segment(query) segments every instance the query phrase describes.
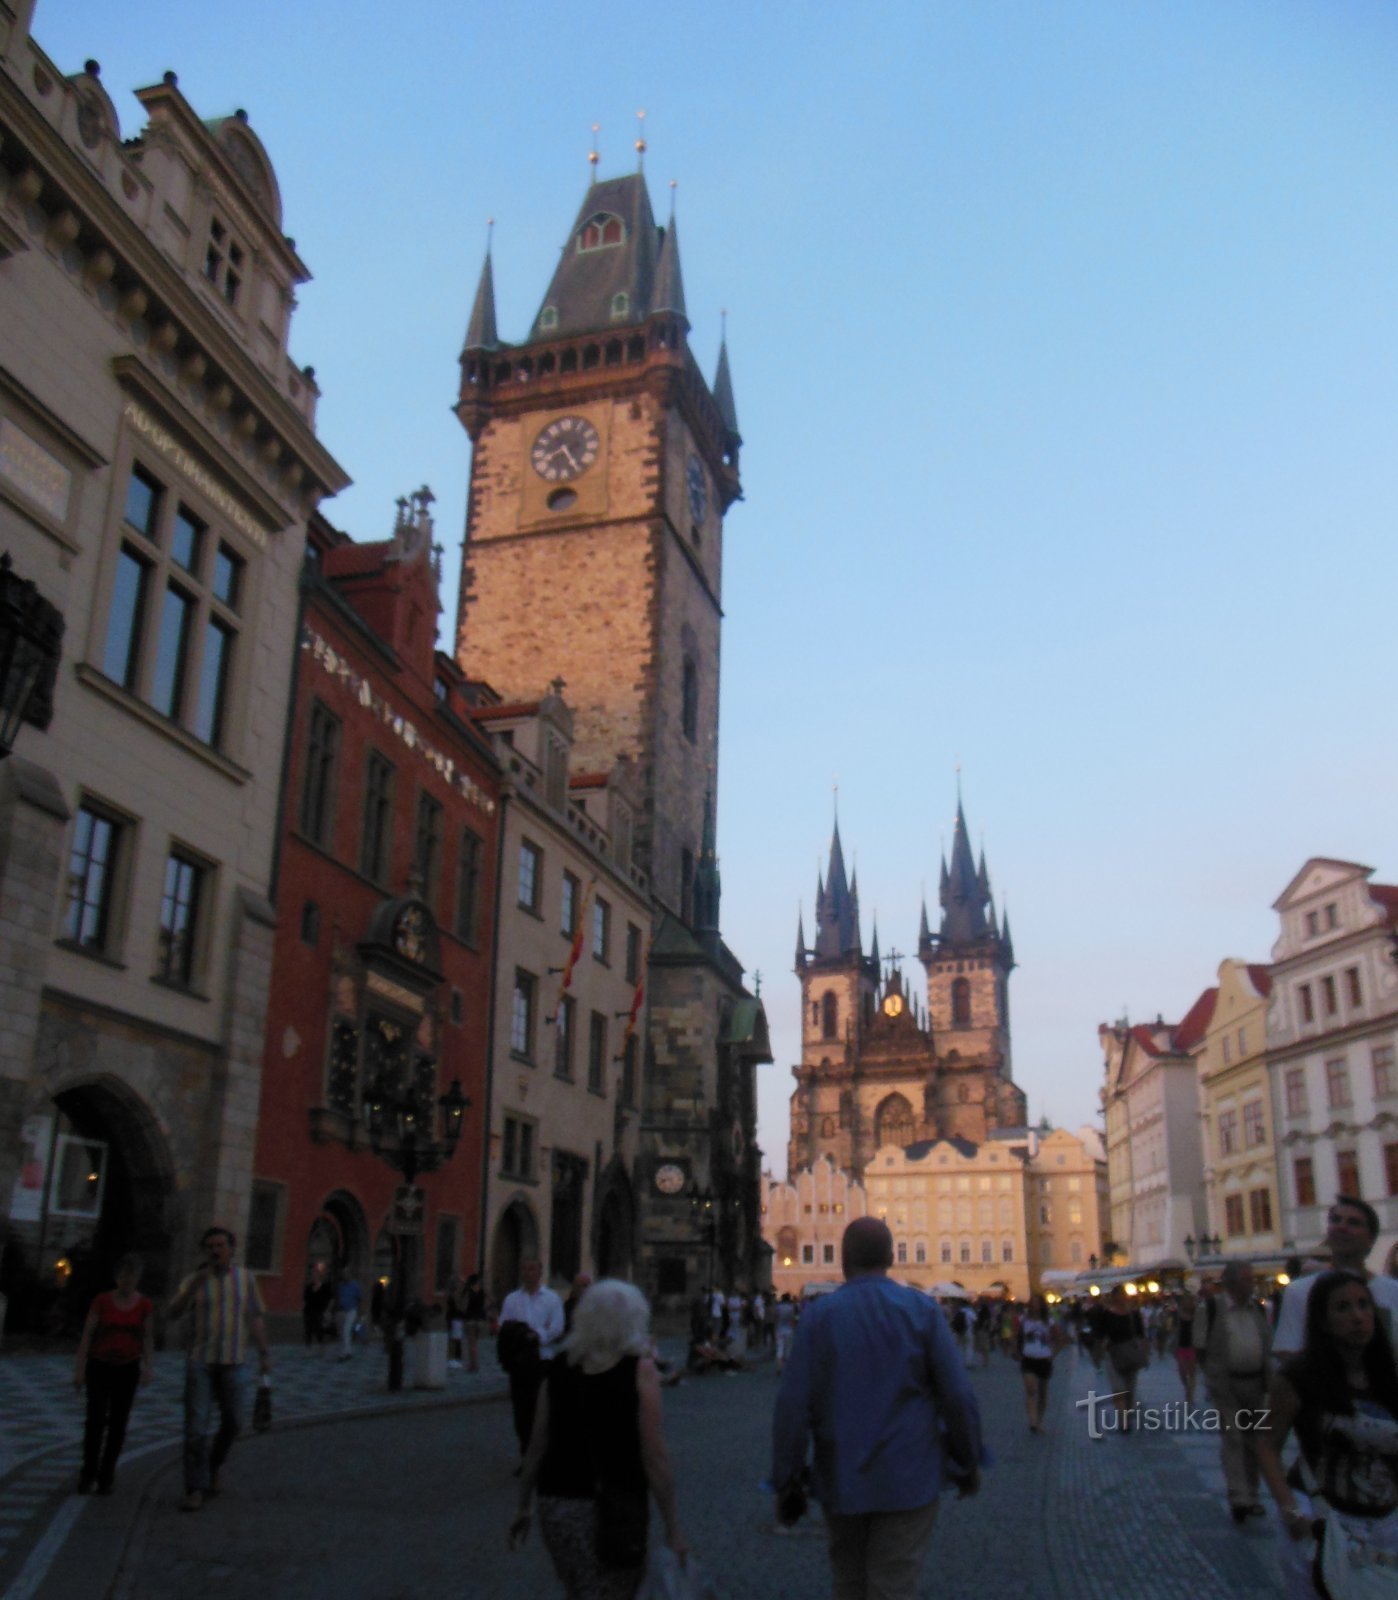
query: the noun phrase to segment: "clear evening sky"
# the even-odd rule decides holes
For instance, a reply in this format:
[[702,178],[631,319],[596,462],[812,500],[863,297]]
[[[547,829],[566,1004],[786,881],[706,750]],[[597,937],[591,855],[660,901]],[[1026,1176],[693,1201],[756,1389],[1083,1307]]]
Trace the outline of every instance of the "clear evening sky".
[[1180,1016],[1228,955],[1266,961],[1277,928],[1270,905],[1309,854],[1354,858],[1398,879],[1394,517],[1398,458],[1398,12],[1388,3],[1009,4],[371,4],[248,0],[237,6],[41,0],[34,31],[65,73],[96,56],[128,137],[142,122],[131,92],[171,69],[201,116],[246,108],[279,173],[287,228],[316,277],[300,293],[292,349],[323,386],[319,433],[356,481],[325,512],[361,539],[387,536],[396,496],[430,482],[449,571],[444,624],[453,618],[469,446],[453,416],[457,358],[492,215],[501,337],[525,336],[586,183],[591,123],[600,121],[603,175],[632,169],[635,110],[646,108],[647,172],[658,214],[676,191],[693,347],[710,376],[726,305],[747,499],[729,514],[725,555],[720,840],[726,938],[762,980],[778,1061],[761,1073],[761,1141],[776,1172],[784,1171],[790,1065],[797,1057],[798,989],[791,972],[798,903],[808,922],[838,781],[841,832],[884,949],[915,950],[921,885],[934,899],[959,762],[973,843],[984,839],[998,902],[1008,896],[1020,969],[1011,983],[1016,1073],[1033,1115],[1074,1127],[1096,1113],[1100,1021]]

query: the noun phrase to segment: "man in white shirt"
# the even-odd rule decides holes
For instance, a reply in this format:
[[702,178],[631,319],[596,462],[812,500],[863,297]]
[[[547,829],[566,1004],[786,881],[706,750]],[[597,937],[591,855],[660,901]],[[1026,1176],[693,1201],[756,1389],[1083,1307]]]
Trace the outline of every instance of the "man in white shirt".
[[[1338,1195],[1328,1212],[1325,1245],[1330,1252],[1332,1268],[1357,1272],[1367,1280],[1379,1317],[1392,1344],[1398,1328],[1398,1280],[1368,1273],[1366,1263],[1380,1228],[1377,1214],[1368,1203],[1357,1197]],[[1320,1272],[1293,1280],[1285,1289],[1274,1337],[1273,1353],[1283,1359],[1302,1350],[1305,1340],[1306,1309],[1310,1290]]]
[[[528,1259],[521,1264],[521,1286],[505,1297],[500,1316],[501,1348],[509,1351],[508,1363],[514,1423],[522,1455],[527,1452],[539,1391],[545,1375],[545,1364],[552,1359],[565,1330],[564,1305],[557,1294],[542,1283],[542,1265],[537,1259]],[[508,1333],[511,1324],[518,1325]]]

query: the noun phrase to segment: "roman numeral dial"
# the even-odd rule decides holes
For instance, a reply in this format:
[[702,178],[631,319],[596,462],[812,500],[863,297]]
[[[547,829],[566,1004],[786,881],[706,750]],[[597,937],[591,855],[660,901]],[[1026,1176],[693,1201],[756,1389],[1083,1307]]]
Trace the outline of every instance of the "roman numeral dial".
[[550,483],[562,483],[577,479],[597,461],[600,445],[597,430],[587,419],[577,416],[564,416],[551,421],[537,434],[530,451],[530,463],[539,477]]

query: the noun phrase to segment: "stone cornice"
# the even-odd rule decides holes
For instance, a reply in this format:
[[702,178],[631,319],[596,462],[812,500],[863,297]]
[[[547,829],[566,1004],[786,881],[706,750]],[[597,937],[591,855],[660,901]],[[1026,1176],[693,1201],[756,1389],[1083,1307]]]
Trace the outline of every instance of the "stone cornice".
[[5,198],[9,206],[37,203],[48,216],[48,244],[58,250],[75,244],[84,257],[82,273],[91,291],[110,286],[113,319],[128,330],[141,321],[149,325],[153,347],[175,353],[183,370],[203,385],[212,404],[239,412],[239,431],[255,441],[264,461],[311,501],[349,485],[349,477],[319,441],[309,423],[277,389],[275,382],[221,323],[199,293],[122,208],[89,165],[74,152],[9,79],[0,74],[0,134],[4,134],[1,159],[11,173]]

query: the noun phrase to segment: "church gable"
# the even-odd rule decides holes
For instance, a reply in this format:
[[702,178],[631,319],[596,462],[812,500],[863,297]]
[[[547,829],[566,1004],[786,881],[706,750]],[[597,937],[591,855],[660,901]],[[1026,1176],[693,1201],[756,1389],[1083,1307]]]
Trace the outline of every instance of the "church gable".
[[1293,878],[1273,905],[1273,909],[1283,913],[1298,907],[1315,897],[1334,891],[1360,877],[1369,878],[1374,870],[1356,863],[1329,858],[1310,858]]

